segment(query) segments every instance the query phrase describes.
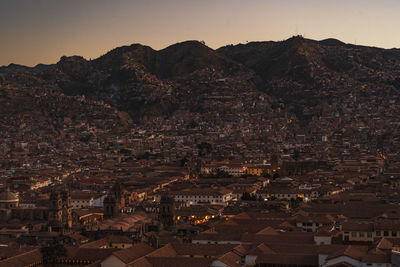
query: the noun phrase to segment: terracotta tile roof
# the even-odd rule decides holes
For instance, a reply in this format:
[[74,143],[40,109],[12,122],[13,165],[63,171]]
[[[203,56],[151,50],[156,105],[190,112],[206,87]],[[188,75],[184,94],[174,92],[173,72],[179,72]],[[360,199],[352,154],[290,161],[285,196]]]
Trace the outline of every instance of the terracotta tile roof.
[[36,263],[40,263],[42,260],[42,254],[41,254],[39,249],[35,249],[30,251],[8,258],[4,260],[0,261],[0,267],[22,267],[31,264]]
[[325,267],[356,267],[356,266],[346,262],[340,262],[332,265],[328,265]]
[[188,188],[183,190],[177,191],[170,191],[170,194],[173,195],[185,195],[192,196],[196,195],[205,196],[222,196],[226,194],[232,193],[234,191],[224,188],[217,189],[209,188]]
[[280,224],[284,222],[285,222],[285,220],[275,219],[277,220],[271,219],[247,219],[240,220],[234,219],[230,219],[229,221],[218,224],[214,226],[215,230],[220,233],[225,232],[239,232],[246,233],[244,232],[252,233],[256,233],[263,230],[268,227],[270,227],[274,229],[278,229]]
[[138,259],[133,262],[132,262],[128,264],[124,266],[126,267],[153,267],[153,266],[148,260],[148,258],[144,257],[142,257]]
[[102,248],[85,248],[67,247],[67,259],[75,259],[84,260],[95,261],[102,260],[106,258],[118,249],[106,248],[108,249]]
[[236,253],[244,256],[247,252],[248,251],[253,247],[254,247],[253,245],[241,244],[236,246],[235,246],[234,250]]
[[179,267],[198,267],[211,266],[211,261],[210,259],[198,258],[179,258],[159,257],[146,257],[146,259],[150,264],[150,266],[155,267],[172,267],[170,266]]
[[241,261],[241,257],[233,252],[229,252],[219,257],[218,260],[230,267],[239,267],[241,266],[240,261]]
[[126,236],[114,235],[109,235],[111,236],[107,236],[106,238],[109,243],[119,243],[132,244],[132,239]]
[[279,235],[267,235],[247,234],[243,234],[241,241],[247,243],[262,243],[269,244],[273,243],[280,244],[313,244],[315,243],[314,239],[314,235],[313,233],[301,232],[282,232],[284,233],[279,233]]
[[148,245],[144,243],[139,243],[129,248],[117,251],[112,254],[113,255],[118,258],[123,262],[127,264],[154,251],[154,249]]
[[393,246],[393,244],[389,239],[385,238],[381,238],[378,243],[376,247],[380,249],[391,249]]
[[309,216],[297,215],[296,217],[296,221],[299,222],[308,222],[310,221],[322,224],[327,223],[332,223],[335,221],[333,217],[329,214],[325,215],[307,215]]
[[100,225],[99,228],[103,230],[112,229],[117,230],[121,230],[121,228],[124,232],[131,231],[135,231],[137,225],[139,225],[143,223],[151,220],[151,219],[148,214],[147,214],[143,212],[136,212],[138,213],[129,214],[125,214],[117,218],[114,218],[103,221]]
[[338,251],[335,252],[331,254],[327,257],[327,260],[335,258],[342,256],[347,256],[354,259],[359,260],[361,260],[363,256],[365,256],[367,252],[368,248],[367,246],[354,246],[350,245],[345,247],[344,247]]
[[357,231],[370,232],[374,231],[374,227],[373,223],[365,223],[349,222],[345,222],[343,223],[342,224],[342,230],[345,231]]
[[84,236],[77,233],[70,233],[72,234],[67,235],[71,238],[76,241],[80,242],[84,242],[86,241],[87,243],[88,238]]
[[208,256],[212,256],[216,257],[224,254],[231,251],[237,247],[237,245],[227,244],[194,244],[190,243],[182,244],[173,243],[172,246],[178,255],[195,255]]
[[389,231],[400,230],[400,223],[392,222],[371,222],[367,223],[363,222],[345,222],[343,223],[342,224],[342,230],[345,231],[358,231],[371,232],[377,230],[385,230]]
[[277,253],[284,252],[287,254],[301,254],[308,255],[323,254],[328,255],[341,250],[345,247],[347,246],[339,244],[331,245],[326,245],[304,244],[284,244],[270,243],[265,245]]
[[85,266],[89,267],[101,267],[101,261],[98,261],[91,264]]
[[221,241],[240,241],[242,237],[242,233],[238,232],[231,232],[229,233],[214,233],[200,234],[193,238],[193,240],[202,240]]
[[287,229],[292,229],[296,228],[294,225],[287,221],[285,221],[281,223],[277,226],[280,228]]
[[260,231],[259,231],[255,234],[260,235],[279,235],[279,234],[276,230],[269,226],[265,228]]
[[24,247],[20,248],[15,246],[19,246],[15,244],[11,244],[8,246],[1,246],[0,249],[0,259],[4,259],[8,258],[21,254],[34,250],[37,247]]
[[265,254],[258,256],[256,259],[256,264],[270,264],[289,265],[293,265],[300,266],[298,265],[309,266],[318,266],[318,255],[308,255],[288,254]]
[[368,254],[362,257],[362,262],[369,263],[391,263],[391,257],[389,254],[375,253],[368,253]]
[[246,254],[249,255],[254,255],[271,254],[278,254],[268,246],[262,243],[261,244],[247,252]]
[[84,244],[83,244],[79,247],[84,248],[99,248],[107,246],[107,243],[108,241],[106,237],[98,240],[97,240]]
[[241,212],[243,213],[240,213],[234,216],[233,218],[236,219],[252,219],[249,215],[249,214],[245,212]]
[[171,244],[168,244],[158,249],[154,250],[146,255],[143,256],[135,259],[127,264],[127,266],[135,267],[139,267],[152,266],[152,264],[147,260],[150,258],[158,258],[156,257],[163,258],[173,258],[177,256],[176,251],[172,248]]
[[[177,255],[175,251],[172,247],[170,243],[158,249],[151,252],[146,255],[136,259],[131,262],[130,262],[125,266],[134,267],[147,267],[147,266],[151,267],[154,265],[150,261],[151,258],[163,258],[161,259],[170,258],[175,258]],[[169,266],[171,265],[155,265],[158,266]],[[160,259],[161,264],[163,263],[161,262],[167,262],[166,260],[162,261]]]
[[168,244],[164,246],[156,250],[155,250],[147,255],[147,256],[152,257],[175,257],[177,254],[175,250],[173,248],[171,244]]
[[331,237],[331,236],[335,235],[336,232],[332,230],[333,226],[323,226],[318,228],[316,234],[315,232],[315,236]]

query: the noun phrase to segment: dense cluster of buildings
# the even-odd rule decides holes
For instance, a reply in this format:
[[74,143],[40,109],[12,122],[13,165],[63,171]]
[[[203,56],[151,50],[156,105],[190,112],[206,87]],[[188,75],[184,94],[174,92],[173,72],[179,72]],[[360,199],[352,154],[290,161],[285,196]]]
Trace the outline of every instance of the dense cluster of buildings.
[[[282,90],[292,88],[293,97],[301,93],[304,97],[292,101],[270,96],[256,89],[250,72],[241,72],[236,76],[226,76],[211,68],[198,71],[173,85],[166,82],[159,88],[154,75],[138,72],[150,84],[139,98],[146,98],[146,90],[150,88],[168,98],[183,100],[173,112],[163,115],[148,113],[138,120],[95,98],[62,95],[55,84],[45,84],[45,89],[39,89],[33,77],[0,73],[0,86],[9,89],[7,95],[0,96],[0,141],[0,266],[40,266],[44,264],[95,266],[213,266],[217,267],[256,266],[321,266],[394,267],[400,265],[400,116],[399,94],[386,81],[398,76],[398,67],[389,67],[381,73],[361,64],[356,76],[329,71],[323,66],[313,65],[311,74],[316,83],[312,91],[290,79],[275,79],[270,86]],[[2,116],[11,92],[14,98],[28,97],[35,112],[9,112]],[[64,251],[46,258],[43,251],[56,245],[63,246]],[[12,87],[14,82],[31,89],[28,96],[22,96]],[[336,55],[345,59],[347,54]]]

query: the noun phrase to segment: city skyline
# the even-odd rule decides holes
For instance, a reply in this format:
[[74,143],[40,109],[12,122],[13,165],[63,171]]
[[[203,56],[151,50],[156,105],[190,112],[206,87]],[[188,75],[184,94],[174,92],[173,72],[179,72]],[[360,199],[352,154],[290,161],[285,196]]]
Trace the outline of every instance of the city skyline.
[[277,41],[287,39],[294,35],[302,35],[307,38],[319,40],[333,38],[349,43],[386,48],[400,48],[400,38],[395,32],[400,26],[397,14],[400,9],[400,3],[391,0],[381,1],[337,1],[330,3],[312,0],[308,1],[282,1],[278,3],[271,1],[251,1],[251,3],[238,0],[202,1],[131,1],[120,0],[111,2],[102,0],[74,1],[50,1],[46,0],[32,1],[21,0],[17,1],[6,0],[0,3],[0,29],[3,34],[3,41],[1,45],[0,66],[12,63],[33,66],[40,63],[49,64],[56,63],[61,56],[80,55],[88,59],[95,58],[116,47],[136,43],[147,45],[159,50],[177,42],[188,40],[204,40],[207,45],[215,49],[225,45],[243,43],[254,41]]

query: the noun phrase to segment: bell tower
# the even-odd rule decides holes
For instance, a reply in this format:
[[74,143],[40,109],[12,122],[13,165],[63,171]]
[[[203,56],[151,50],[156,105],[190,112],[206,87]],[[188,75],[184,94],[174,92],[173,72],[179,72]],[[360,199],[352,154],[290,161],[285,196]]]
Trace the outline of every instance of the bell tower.
[[62,226],[62,201],[60,193],[58,191],[54,191],[50,193],[49,212],[48,218],[49,222],[49,230],[58,232],[61,230]]
[[64,226],[64,230],[68,230],[67,231],[72,228],[72,210],[71,199],[70,195],[69,190],[65,189],[61,192],[62,208],[62,222]]
[[175,210],[175,202],[173,198],[167,195],[162,195],[161,198],[159,206],[159,218],[160,222],[163,226],[166,229],[171,228],[176,225],[175,224],[175,217],[176,219]]
[[121,215],[121,210],[125,205],[125,200],[124,191],[119,181],[117,181],[109,193],[104,199],[103,204],[104,212],[104,216],[106,219],[109,218],[113,218],[117,217]]
[[112,195],[107,195],[104,199],[103,201],[104,217],[106,219],[117,217],[118,215],[117,203],[115,197]]

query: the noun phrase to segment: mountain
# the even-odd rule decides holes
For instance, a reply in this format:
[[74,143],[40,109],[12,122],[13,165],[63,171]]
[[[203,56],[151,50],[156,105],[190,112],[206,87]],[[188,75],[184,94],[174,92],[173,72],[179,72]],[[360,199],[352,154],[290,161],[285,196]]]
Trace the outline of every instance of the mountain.
[[254,42],[244,45],[228,46],[218,49],[218,52],[238,62],[239,62],[253,70],[265,81],[273,79],[288,78],[302,81],[306,81],[310,80],[309,72],[311,71],[310,64],[315,58],[317,54],[316,48],[313,42],[298,37],[294,37],[283,42]]
[[[38,109],[31,97],[68,96],[84,96],[89,99],[106,103],[121,112],[127,112],[134,121],[139,122],[148,117],[167,117],[177,113],[206,114],[210,106],[223,113],[231,114],[230,106],[226,102],[228,98],[233,106],[242,105],[246,98],[252,99],[249,107],[244,104],[244,109],[249,112],[255,107],[260,108],[259,112],[271,112],[270,106],[284,105],[301,120],[309,120],[312,115],[304,115],[303,108],[314,108],[323,101],[332,102],[332,97],[344,96],[349,93],[371,95],[375,90],[361,90],[361,88],[386,88],[381,91],[389,95],[397,93],[400,88],[400,51],[396,49],[391,50],[347,44],[335,39],[316,41],[297,36],[281,42],[256,42],[227,46],[214,50],[197,41],[188,41],[175,44],[158,51],[140,44],[136,44],[116,48],[94,60],[87,60],[80,56],[62,57],[59,62],[53,65],[38,65],[32,68],[12,64],[6,67],[0,67],[0,102],[14,109],[8,109],[18,113],[18,107],[23,106],[22,111],[27,112]],[[215,99],[219,99],[219,105],[214,106]],[[8,113],[5,108],[3,114]]]
[[221,54],[242,64],[256,73],[262,82],[257,85],[259,89],[290,102],[298,100],[303,101],[309,97],[307,93],[310,89],[314,93],[318,92],[319,88],[329,86],[336,87],[337,79],[345,80],[349,83],[363,83],[375,86],[382,84],[393,84],[397,89],[398,79],[395,74],[400,69],[400,50],[396,49],[391,50],[347,44],[335,39],[329,39],[318,41],[306,39],[300,36],[296,36],[281,42],[255,42],[233,46],[226,46],[216,50]]
[[213,68],[221,70],[225,72],[232,71],[238,68],[237,64],[229,59],[224,57],[202,43],[197,41],[187,41],[172,45],[164,49],[157,51],[149,47],[138,44],[116,48],[98,59],[94,60],[94,64],[100,69],[105,70],[109,69],[118,70],[122,66],[128,64],[140,64],[147,71],[155,75],[161,79],[169,79],[190,74],[197,70],[208,68]]
[[138,44],[116,48],[104,55],[92,61],[87,61],[80,57],[64,57],[57,63],[56,67],[63,75],[58,85],[64,93],[71,95],[82,94],[104,100],[129,113],[136,118],[141,118],[145,115],[154,115],[169,114],[175,110],[179,109],[179,104],[184,102],[179,97],[180,93],[177,88],[180,84],[176,81],[202,71],[210,73],[217,72],[223,77],[238,74],[244,67],[197,41],[187,41],[175,44],[164,49],[157,51],[149,47]]

